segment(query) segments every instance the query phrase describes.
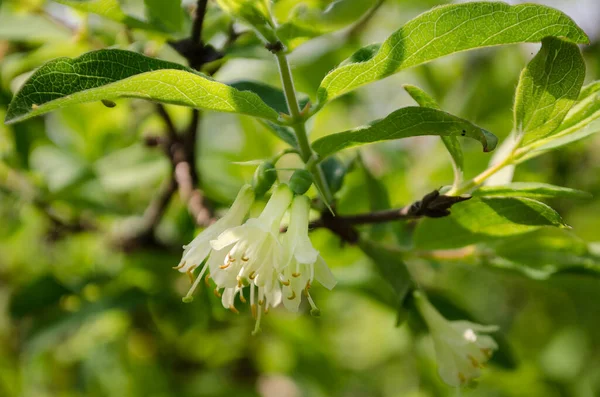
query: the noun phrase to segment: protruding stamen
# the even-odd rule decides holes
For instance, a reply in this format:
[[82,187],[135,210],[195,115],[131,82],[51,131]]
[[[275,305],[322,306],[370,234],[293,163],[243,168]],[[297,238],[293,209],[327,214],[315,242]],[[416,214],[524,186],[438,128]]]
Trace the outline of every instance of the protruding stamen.
[[222,296],[218,289],[219,288],[215,288],[213,292],[216,297],[221,298]]
[[296,292],[293,290],[292,289],[292,294],[286,298],[289,300],[292,300],[296,298]]
[[466,379],[464,375],[460,372],[459,371],[458,376],[459,381],[461,384],[465,384],[466,383]]
[[229,310],[236,314],[239,314],[239,311],[235,308],[236,307],[232,305],[232,306],[229,307]]
[[231,257],[231,255],[229,254],[227,254],[226,260],[228,263],[232,263],[235,262],[235,258]]
[[184,302],[188,302],[192,300],[192,295],[199,283],[202,279],[204,274],[208,268],[208,265],[205,265],[192,285],[190,289],[186,295],[183,299]]
[[242,292],[240,290],[240,300],[243,304],[247,303],[247,301],[244,296]]
[[204,280],[206,287],[210,287],[209,281],[210,277],[210,274],[207,274]]
[[238,276],[237,279],[237,286],[238,288],[242,288],[243,287],[243,283],[241,277]]
[[231,262],[228,262],[223,265],[219,266],[219,268],[223,270],[228,268],[231,264]]
[[257,272],[253,271],[249,274],[248,278],[251,280],[254,280],[255,276],[256,278],[256,273]]
[[284,280],[286,281],[281,281],[281,285],[282,283],[284,286],[288,286],[292,283],[291,282],[290,280]]
[[193,269],[191,268],[186,272],[190,280],[190,283],[193,284],[194,284],[195,279],[194,278],[193,273]]
[[255,319],[257,318],[257,307],[254,303],[253,305],[252,303],[251,308],[252,317]]
[[178,266],[174,267],[173,268],[173,269],[178,270],[179,270],[185,266],[186,265],[186,261],[182,261]]
[[258,305],[261,306],[264,304],[264,300],[260,299],[258,301]]
[[294,272],[293,274],[292,272],[292,277],[296,278],[300,276],[302,274],[298,272]]
[[315,317],[321,316],[320,315],[320,311],[314,302],[308,291],[309,290],[305,290],[305,294],[311,307],[311,309],[310,314]]
[[249,261],[249,258],[244,255],[241,257],[241,260],[245,262]]

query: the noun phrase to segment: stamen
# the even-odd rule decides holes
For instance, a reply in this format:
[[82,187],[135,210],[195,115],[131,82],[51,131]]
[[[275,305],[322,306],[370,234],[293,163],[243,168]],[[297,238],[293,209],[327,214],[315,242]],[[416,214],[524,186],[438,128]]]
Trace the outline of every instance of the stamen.
[[243,304],[247,303],[247,301],[244,296],[241,290],[240,292],[240,300]]
[[249,274],[248,278],[251,280],[254,280],[255,276],[256,278],[256,273],[257,272],[253,271]]
[[239,311],[235,308],[236,307],[232,305],[232,306],[229,307],[229,310],[236,314],[239,314]]
[[226,261],[231,263],[236,261],[235,260],[233,257],[232,258],[230,254],[227,254],[226,260],[228,260]]
[[216,297],[221,298],[222,296],[218,289],[219,288],[215,288],[213,292]]
[[172,268],[174,269],[177,270],[179,270],[185,266],[186,265],[186,261],[181,262],[178,266]]
[[191,302],[193,299],[192,295],[199,283],[202,279],[204,274],[208,268],[208,267],[207,263],[202,269],[198,276],[192,285],[190,289],[184,298],[182,298],[182,301],[188,303],[186,302]]
[[225,264],[218,267],[223,270],[227,268],[231,265],[231,262],[228,262]]
[[264,300],[260,299],[258,301],[258,305],[261,306],[264,304]]
[[320,315],[320,311],[314,302],[308,291],[309,290],[305,290],[305,293],[307,297],[309,303],[311,307],[311,309],[310,314],[315,317],[321,316]]
[[190,279],[190,283],[193,284],[194,282],[193,269],[191,268],[186,272]]
[[296,294],[295,291],[292,290],[292,294],[286,298],[289,300],[292,300],[296,298]]
[[207,274],[204,280],[205,282],[206,287],[210,287],[209,281],[210,277],[210,274]]
[[237,284],[238,288],[242,288],[243,287],[243,283],[241,277],[238,276],[237,279]]
[[[252,333],[253,336],[257,334],[261,331],[260,326],[262,311],[263,310],[258,309],[257,311],[255,327]],[[259,302],[259,306],[263,304]]]
[[492,354],[492,349],[488,348],[480,348],[481,351],[488,359],[491,358]]
[[257,318],[257,307],[254,303],[253,305],[252,303],[251,308],[252,317],[255,319]]
[[241,260],[245,262],[249,261],[249,258],[244,255],[241,257]]
[[282,283],[284,286],[288,286],[292,283],[291,282],[290,280],[284,280],[286,281],[281,281],[281,285]]
[[466,383],[466,379],[464,375],[460,372],[459,371],[458,376],[459,380],[461,384],[462,384]]
[[475,368],[483,368],[483,366],[471,355],[467,355],[467,357],[471,363],[471,365]]
[[300,276],[302,274],[298,272],[294,272],[293,274],[292,272],[292,277],[296,278]]

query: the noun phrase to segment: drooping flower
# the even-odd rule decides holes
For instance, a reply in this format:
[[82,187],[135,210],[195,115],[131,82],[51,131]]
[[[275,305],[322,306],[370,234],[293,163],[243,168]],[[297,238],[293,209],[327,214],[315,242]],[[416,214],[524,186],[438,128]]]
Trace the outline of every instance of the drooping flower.
[[492,337],[479,333],[495,332],[498,326],[487,326],[465,321],[448,321],[439,313],[421,292],[415,292],[414,296],[417,308],[425,321],[430,331],[433,341],[438,363],[438,372],[445,383],[456,387],[463,386],[481,375],[481,370],[498,346]]
[[283,286],[283,304],[289,311],[297,311],[301,300],[302,291],[306,295],[312,310],[311,314],[318,314],[318,309],[309,293],[309,289],[314,279],[330,290],[335,286],[336,281],[319,252],[313,247],[308,235],[308,225],[310,205],[308,197],[301,195],[294,198],[291,209],[290,224],[286,233],[282,238],[284,249],[283,267],[280,274],[280,280]]
[[[225,292],[230,293],[230,288],[242,288],[246,282],[250,285],[250,302],[253,313],[256,313],[257,320],[255,331],[259,330],[261,313],[281,303],[281,286],[279,280],[279,271],[282,258],[282,247],[279,238],[281,220],[291,203],[293,195],[287,184],[280,184],[274,191],[266,206],[258,218],[252,218],[242,225],[225,230],[215,239],[210,242],[213,252],[208,262],[212,278],[219,288],[225,288]],[[233,306],[233,298],[222,301]]]
[[[208,227],[197,236],[187,245],[183,247],[184,251],[180,262],[176,269],[183,273],[187,273],[193,280],[193,271],[202,264],[211,253],[211,249],[210,241],[216,238],[226,230],[238,226],[242,223],[254,201],[254,193],[251,185],[245,185],[241,189],[231,207],[223,217]],[[183,299],[189,299],[207,269],[206,264],[201,270],[185,298]]]

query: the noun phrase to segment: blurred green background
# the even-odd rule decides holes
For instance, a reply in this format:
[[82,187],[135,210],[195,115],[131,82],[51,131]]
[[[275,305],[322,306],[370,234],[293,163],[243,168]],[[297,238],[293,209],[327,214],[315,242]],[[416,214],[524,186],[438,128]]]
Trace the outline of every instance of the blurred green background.
[[[193,303],[181,303],[190,281],[170,268],[178,263],[182,246],[197,232],[184,204],[175,195],[151,239],[130,244],[148,203],[168,178],[171,166],[161,150],[147,143],[164,134],[164,126],[153,104],[138,100],[121,100],[111,110],[98,103],[72,107],[15,125],[0,125],[0,396],[125,396],[261,396],[265,397],[336,396],[428,397],[458,395],[438,379],[431,341],[415,326],[395,327],[396,315],[386,283],[371,263],[356,247],[342,246],[337,236],[320,229],[311,236],[340,282],[332,293],[318,286],[312,289],[323,316],[312,319],[305,307],[298,315],[275,309],[264,320],[261,335],[250,336],[253,321],[245,306],[239,316],[223,309],[210,288],[200,288]],[[440,309],[449,317],[466,317],[501,327],[501,347],[476,388],[459,392],[468,396],[600,397],[600,278],[586,274],[559,274],[549,277],[486,266],[478,261],[457,259],[414,259],[408,263],[421,286],[435,292]],[[447,57],[360,89],[326,106],[311,123],[313,137],[349,129],[412,103],[401,87],[404,82],[419,85],[435,96],[445,109],[504,137],[511,131],[513,97],[520,70],[540,46],[530,45],[485,49]],[[0,6],[0,119],[4,117],[11,96],[32,70],[55,56],[76,56],[94,49],[115,46],[183,62],[159,34],[127,30],[121,24],[42,0],[4,0]],[[425,137],[368,146],[360,151],[366,170],[355,166],[339,195],[339,212],[352,213],[369,210],[364,184],[375,176],[388,190],[392,207],[404,205],[453,180],[449,159],[440,140]],[[226,207],[241,185],[251,179],[254,168],[234,163],[269,157],[286,146],[251,118],[226,114],[204,113],[197,143],[197,165],[203,191],[217,207]],[[555,200],[550,203],[574,229],[565,232],[574,242],[586,242],[600,256],[600,134],[519,166],[514,180],[547,182],[587,191],[597,197],[588,201]],[[444,0],[386,0],[367,22],[304,43],[290,56],[298,90],[313,96],[323,76],[362,45],[381,41],[411,18]],[[279,85],[276,65],[268,52],[250,40],[235,47],[215,77],[224,83],[246,78]],[[583,48],[588,66],[587,82],[600,78],[600,3],[595,0],[536,1],[563,9],[590,35],[593,45]],[[216,46],[223,42],[228,20],[211,4],[203,36]],[[483,170],[490,158],[473,142],[464,142],[468,178]],[[184,128],[191,117],[187,108],[167,107],[177,126]],[[144,2],[131,0],[122,2],[127,12],[144,17]],[[186,37],[190,23],[187,11],[175,29],[175,37]],[[281,19],[299,0],[279,0],[275,7]],[[409,245],[410,226],[396,225],[393,232]],[[306,1],[313,7],[326,7],[328,0]],[[544,229],[533,236],[552,235]],[[284,159],[280,167],[295,165]],[[184,1],[185,11],[194,2]]]

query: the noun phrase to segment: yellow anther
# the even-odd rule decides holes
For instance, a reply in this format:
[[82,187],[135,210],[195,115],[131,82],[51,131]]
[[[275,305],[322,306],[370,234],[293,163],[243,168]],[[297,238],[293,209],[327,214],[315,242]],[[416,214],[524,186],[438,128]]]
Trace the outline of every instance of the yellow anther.
[[292,273],[292,277],[295,277],[296,278],[300,276],[302,274],[300,273]]
[[216,287],[213,292],[216,297],[221,298],[221,294]]
[[244,296],[240,293],[240,301],[245,304],[246,302],[247,304],[247,301]]
[[479,361],[478,361],[471,355],[467,355],[467,357],[471,363],[471,365],[475,368],[483,368],[483,367]]
[[236,307],[232,305],[232,306],[229,307],[229,310],[236,314],[239,314],[239,311],[235,308]]
[[295,291],[292,290],[292,294],[286,298],[289,300],[292,300],[296,298],[296,294]]
[[223,270],[224,269],[228,268],[230,266],[231,262],[228,262],[225,264],[218,267]]
[[194,282],[194,278],[193,273],[192,274],[193,269],[190,269],[186,272],[190,279],[191,284],[192,283]]
[[235,259],[233,258],[228,254],[227,257],[227,262],[235,262]]
[[251,306],[251,310],[252,316],[255,320],[257,316],[257,308],[256,304],[252,304]]
[[466,383],[466,379],[464,375],[460,372],[458,374],[458,378],[461,384],[462,384]]
[[264,300],[258,300],[258,305],[261,306],[264,304]]
[[291,284],[290,280],[285,280],[287,281],[281,281],[281,283],[285,286],[289,286]]
[[246,262],[250,259],[248,257],[244,256],[242,256],[241,259],[242,261]]
[[183,261],[181,264],[175,267],[173,267],[173,269],[178,270],[179,270],[185,266],[186,265],[186,261]]
[[210,274],[207,274],[204,279],[205,284],[208,288],[210,286],[209,284]]
[[492,349],[488,348],[480,348],[481,352],[488,358],[491,358],[492,354]]
[[256,278],[256,273],[257,272],[253,271],[249,274],[248,278],[251,280],[254,280],[255,276]]

